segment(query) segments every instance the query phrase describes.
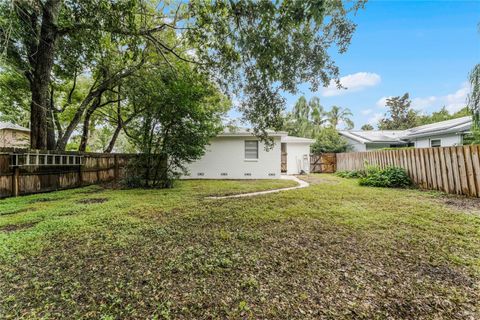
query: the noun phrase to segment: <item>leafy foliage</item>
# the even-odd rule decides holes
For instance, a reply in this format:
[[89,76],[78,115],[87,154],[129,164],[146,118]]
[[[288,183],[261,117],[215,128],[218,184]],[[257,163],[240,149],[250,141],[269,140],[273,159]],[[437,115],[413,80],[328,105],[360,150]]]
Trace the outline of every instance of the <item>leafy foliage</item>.
[[369,166],[365,172],[365,176],[360,178],[359,184],[363,186],[379,187],[394,188],[405,188],[411,186],[412,182],[410,178],[406,172],[403,168],[395,167],[388,167],[384,169],[380,169],[375,167]]
[[195,161],[204,154],[205,148],[211,138],[217,134],[222,128],[221,120],[229,105],[228,101],[219,92],[216,86],[209,82],[206,76],[193,71],[187,63],[178,63],[175,72],[167,67],[153,68],[133,78],[130,84],[129,98],[133,103],[141,106],[144,110],[141,117],[136,118],[126,126],[126,133],[132,142],[142,154],[129,168],[129,185],[139,184],[145,187],[172,187],[172,180],[185,172],[185,163]]
[[402,130],[411,128],[417,126],[418,112],[411,108],[411,100],[409,99],[409,95],[410,94],[406,93],[402,96],[393,97],[386,99],[386,106],[389,110],[385,115],[383,119],[380,120],[378,126],[380,130]]
[[456,112],[451,113],[447,110],[445,106],[438,111],[431,113],[433,114],[427,115],[423,115],[419,116],[418,120],[418,125],[423,125],[444,121],[472,115],[468,107],[465,107],[461,109]]
[[338,171],[334,174],[339,177],[352,179],[356,179],[360,178],[365,177],[365,171],[357,170],[353,170],[349,171]]
[[364,124],[361,128],[362,131],[370,131],[374,130],[374,127],[370,124]]
[[311,151],[316,154],[321,153],[328,153],[330,152],[337,153],[350,151],[352,148],[349,144],[347,140],[342,137],[334,128],[327,127],[321,129],[319,133],[317,134],[315,143],[311,147]]
[[471,87],[471,92],[469,96],[468,104],[472,114],[473,120],[472,133],[473,143],[480,144],[480,64],[477,64],[472,71],[469,78],[470,83]]
[[[226,94],[234,94],[242,99],[240,106],[244,119],[251,123],[259,136],[265,137],[267,128],[280,129],[284,101],[280,91],[295,92],[299,83],[309,83],[315,91],[320,85],[328,85],[332,79],[338,79],[339,71],[330,57],[330,50],[335,47],[341,53],[346,52],[356,26],[350,19],[350,14],[363,7],[365,0],[353,2],[308,0],[304,1],[180,1],[162,1],[155,3],[145,0],[96,1],[84,0],[77,1],[55,0],[38,3],[34,1],[0,1],[0,41],[4,58],[1,63],[27,79],[31,96],[30,106],[33,148],[51,147],[56,134],[60,138],[55,148],[63,149],[90,109],[97,113],[104,93],[113,90],[142,66],[147,63],[152,52],[163,58],[161,63],[173,67],[179,60],[188,63],[198,71],[206,74]],[[92,85],[80,104],[75,106],[74,116],[64,130],[55,132],[51,117],[55,110],[50,104],[51,89],[60,83],[75,83],[74,79],[81,75],[92,75]]]
[[354,127],[354,122],[349,118],[354,115],[352,113],[349,108],[343,108],[336,106],[332,106],[331,110],[327,113],[327,120],[331,127],[336,129],[340,123],[341,122],[345,123],[345,127],[348,131]]
[[303,137],[314,138],[325,124],[327,120],[325,119],[326,113],[323,107],[320,103],[320,99],[317,97],[312,97],[308,103],[304,96],[301,96],[295,104],[292,111],[286,114],[283,120],[283,125],[282,129],[288,132],[290,135]]

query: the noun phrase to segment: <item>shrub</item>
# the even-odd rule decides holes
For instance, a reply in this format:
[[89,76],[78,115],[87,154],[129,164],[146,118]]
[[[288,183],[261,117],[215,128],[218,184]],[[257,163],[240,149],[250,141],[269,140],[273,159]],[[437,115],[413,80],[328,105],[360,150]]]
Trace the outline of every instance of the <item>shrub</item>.
[[359,179],[359,184],[363,186],[381,187],[398,188],[403,188],[408,187],[412,185],[412,181],[403,168],[395,167],[388,167],[384,169],[380,169],[376,167],[368,167],[366,171],[366,176]]
[[356,178],[360,178],[365,176],[365,171],[353,170],[351,171],[339,171],[335,173],[338,176],[343,178],[347,178],[351,179]]

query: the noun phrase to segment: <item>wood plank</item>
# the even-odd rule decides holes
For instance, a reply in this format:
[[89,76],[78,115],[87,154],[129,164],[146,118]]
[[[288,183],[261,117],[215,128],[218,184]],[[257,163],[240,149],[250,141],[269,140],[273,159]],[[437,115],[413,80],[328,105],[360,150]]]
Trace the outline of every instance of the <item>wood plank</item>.
[[457,148],[455,147],[450,147],[451,156],[452,162],[452,170],[454,175],[455,183],[455,193],[458,194],[462,194],[462,185],[460,179],[459,162],[458,164]]
[[420,164],[421,170],[421,176],[422,174],[421,181],[422,179],[421,187],[425,189],[428,187],[426,169],[425,164],[425,160],[424,156],[423,149],[416,149],[418,153],[419,157]]
[[463,150],[465,162],[466,176],[468,183],[468,187],[469,191],[468,195],[472,196],[476,196],[477,195],[475,178],[472,160],[472,150],[470,146],[463,146]]
[[435,190],[439,189],[438,188],[437,179],[436,180],[435,162],[433,148],[429,148],[428,151],[430,163],[430,172],[432,184],[431,188]]
[[441,148],[433,148],[435,165],[435,170],[437,185],[437,189],[440,190],[444,190],[443,178],[441,172],[441,166],[439,154],[439,149]]
[[447,168],[445,160],[445,148],[439,148],[439,153],[440,167],[440,171],[442,178],[442,189],[443,191],[448,193],[450,189],[449,186],[449,182]]
[[425,173],[427,177],[427,189],[433,189],[433,183],[432,172],[431,168],[432,164],[430,160],[430,154],[428,153],[428,149],[421,149],[423,153],[423,156],[425,160]]
[[476,192],[477,190],[476,196],[480,198],[480,154],[480,146],[476,145],[475,145],[473,146],[472,147],[472,162],[474,173],[475,180],[476,184]]
[[444,153],[446,165],[448,181],[448,192],[453,194],[457,193],[454,191],[456,190],[453,170],[453,160],[452,160],[450,148],[446,147],[448,148],[444,148]]
[[465,158],[463,150],[463,147],[456,147],[457,151],[458,163],[459,173],[461,184],[461,188],[462,194],[467,195],[469,195],[469,188],[466,169]]

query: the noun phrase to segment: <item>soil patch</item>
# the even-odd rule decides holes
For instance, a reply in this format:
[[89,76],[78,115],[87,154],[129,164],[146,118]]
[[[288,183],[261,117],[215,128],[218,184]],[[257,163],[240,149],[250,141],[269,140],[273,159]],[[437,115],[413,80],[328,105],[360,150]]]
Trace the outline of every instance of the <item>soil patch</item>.
[[449,195],[445,194],[438,197],[436,200],[446,206],[463,212],[471,214],[480,215],[480,198],[471,198],[464,196]]
[[431,277],[429,278],[439,281],[446,281],[462,286],[473,286],[473,281],[467,276],[462,273],[455,270],[449,267],[444,265],[436,266],[425,264],[420,267],[420,275]]
[[84,204],[94,204],[103,203],[109,200],[107,199],[109,198],[88,198],[86,199],[82,199],[77,201],[77,203]]
[[39,223],[37,222],[30,222],[26,223],[18,224],[13,224],[7,225],[0,227],[0,232],[4,232],[8,233],[18,231],[27,229],[31,228],[37,224]]

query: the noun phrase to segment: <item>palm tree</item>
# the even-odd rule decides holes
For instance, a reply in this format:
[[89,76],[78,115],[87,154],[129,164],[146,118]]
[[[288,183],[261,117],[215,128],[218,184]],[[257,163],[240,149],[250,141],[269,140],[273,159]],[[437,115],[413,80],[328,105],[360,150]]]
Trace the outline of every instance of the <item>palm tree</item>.
[[331,127],[336,129],[340,122],[344,122],[346,126],[347,129],[352,129],[354,126],[354,122],[349,118],[354,115],[352,113],[348,108],[343,108],[336,106],[332,106],[331,110],[326,114],[327,116],[327,120]]

